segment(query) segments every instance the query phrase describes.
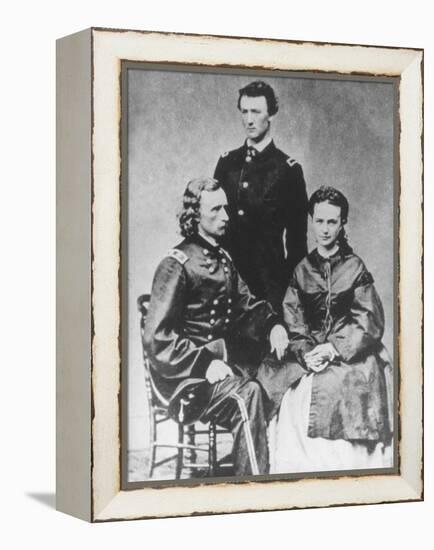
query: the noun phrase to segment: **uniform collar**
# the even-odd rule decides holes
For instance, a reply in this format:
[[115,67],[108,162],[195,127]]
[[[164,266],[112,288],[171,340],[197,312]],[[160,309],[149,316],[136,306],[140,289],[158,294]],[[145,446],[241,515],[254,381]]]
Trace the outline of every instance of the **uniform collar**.
[[218,243],[208,238],[204,235],[199,232],[198,231],[198,235],[202,241],[205,241],[211,249],[218,249],[219,247]]
[[215,245],[210,242],[210,241],[199,234],[198,234],[191,238],[192,242],[196,243],[198,245],[203,248],[204,252],[206,250],[214,254],[218,254],[221,249],[219,245]]
[[[276,148],[273,139],[270,138],[270,140],[261,151],[257,150],[257,152],[254,158],[256,160],[264,160],[271,156],[275,152]],[[249,147],[248,141],[247,139],[241,150],[243,155],[247,154],[248,147]]]
[[267,135],[260,143],[256,143],[249,139],[251,138],[247,138],[246,143],[247,147],[252,147],[259,153],[263,152],[267,146],[271,144],[273,140],[272,139],[270,135]]

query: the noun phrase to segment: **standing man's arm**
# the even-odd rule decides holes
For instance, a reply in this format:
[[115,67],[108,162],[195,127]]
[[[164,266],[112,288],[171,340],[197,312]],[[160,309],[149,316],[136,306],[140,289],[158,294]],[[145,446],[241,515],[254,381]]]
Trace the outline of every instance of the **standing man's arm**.
[[286,182],[285,215],[286,222],[285,227],[285,242],[287,254],[286,261],[286,276],[288,283],[296,266],[307,255],[307,231],[308,201],[305,182],[301,165],[295,162],[293,165],[289,165],[289,181]]
[[224,175],[224,168],[223,170],[224,164],[224,157],[220,156],[215,169],[213,178],[214,177],[221,185]]
[[226,152],[219,157],[214,172],[213,178],[218,181],[223,190],[227,193],[227,189],[229,166],[229,160],[228,153]]
[[268,336],[271,346],[271,352],[275,351],[278,358],[282,357],[289,342],[286,331],[281,324],[279,316],[275,313],[270,304],[264,300],[259,300],[251,294],[246,284],[237,273],[237,289],[235,303],[235,333],[237,337],[252,342],[264,342]]

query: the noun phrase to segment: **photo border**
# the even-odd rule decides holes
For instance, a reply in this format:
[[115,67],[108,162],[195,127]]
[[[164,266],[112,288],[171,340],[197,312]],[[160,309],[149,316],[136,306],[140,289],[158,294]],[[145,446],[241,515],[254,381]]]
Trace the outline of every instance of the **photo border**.
[[[348,476],[394,475],[399,472],[399,412],[398,408],[399,380],[398,373],[393,378],[393,424],[394,428],[393,451],[394,464],[390,467],[362,469],[269,474],[242,476],[223,476],[209,478],[171,479],[145,479],[141,481],[128,481],[129,401],[128,391],[129,385],[129,322],[128,267],[129,208],[128,199],[129,190],[128,177],[128,103],[129,99],[128,84],[128,70],[176,72],[202,74],[245,76],[252,78],[276,78],[326,80],[348,82],[362,82],[383,83],[393,86],[393,151],[392,155],[393,167],[393,208],[395,213],[394,218],[393,234],[398,236],[399,166],[398,116],[399,98],[399,78],[391,76],[368,76],[327,74],[301,71],[295,72],[280,70],[269,71],[235,67],[228,68],[161,63],[151,63],[143,61],[129,61],[121,60],[121,132],[120,137],[122,161],[120,179],[121,229],[120,281],[121,289],[121,324],[120,328],[121,364],[120,378],[121,398],[121,421],[120,425],[121,457],[121,490],[130,490],[148,487],[193,486],[200,484],[263,482],[317,478],[334,478]],[[394,364],[399,364],[398,327],[399,314],[398,291],[398,270],[394,269],[393,276],[393,350]],[[398,264],[398,239],[394,238],[393,263]],[[137,324],[140,316],[137,312]]]

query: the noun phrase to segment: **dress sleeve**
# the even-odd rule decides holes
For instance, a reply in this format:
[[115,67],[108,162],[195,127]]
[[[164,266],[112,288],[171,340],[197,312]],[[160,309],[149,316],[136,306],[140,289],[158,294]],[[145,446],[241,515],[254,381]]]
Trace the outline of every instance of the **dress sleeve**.
[[356,360],[362,354],[373,350],[381,341],[384,331],[384,313],[381,301],[376,291],[371,274],[363,266],[361,272],[357,277],[353,289],[354,295],[349,314],[347,319],[341,323],[336,325],[328,339],[334,346],[343,360],[349,362]]
[[293,277],[287,289],[283,302],[283,314],[285,323],[289,337],[289,348],[294,354],[300,364],[304,365],[304,355],[315,347],[317,343],[311,333],[305,318],[304,310],[300,298],[300,292],[298,284],[295,277]]
[[285,227],[286,231],[285,240],[287,254],[286,263],[286,272],[290,278],[294,270],[297,265],[305,256],[307,252],[307,226],[308,202],[305,182],[301,165],[297,163],[291,168],[287,167],[290,171],[286,184],[285,203],[285,218],[286,222]]
[[212,359],[224,359],[226,355],[226,348],[223,339],[216,340],[202,346],[196,344],[182,334],[182,328],[187,289],[186,284],[186,274],[183,266],[174,258],[165,258],[159,266],[156,272],[153,283],[150,303],[144,331],[144,343],[151,362],[151,368],[158,370],[159,375],[167,379],[177,379],[191,377],[203,377]]

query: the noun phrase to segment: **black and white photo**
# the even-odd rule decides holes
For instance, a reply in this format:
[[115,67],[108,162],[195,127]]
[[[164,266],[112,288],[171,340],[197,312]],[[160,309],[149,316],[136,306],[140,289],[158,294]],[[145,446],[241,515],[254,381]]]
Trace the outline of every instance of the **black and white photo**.
[[123,204],[125,221],[122,262],[127,331],[126,354],[126,433],[124,453],[128,482],[186,479],[243,478],[251,476],[308,476],[327,472],[366,473],[392,471],[397,467],[394,444],[396,323],[396,131],[397,88],[394,79],[259,73],[153,66],[131,62],[123,67]]

